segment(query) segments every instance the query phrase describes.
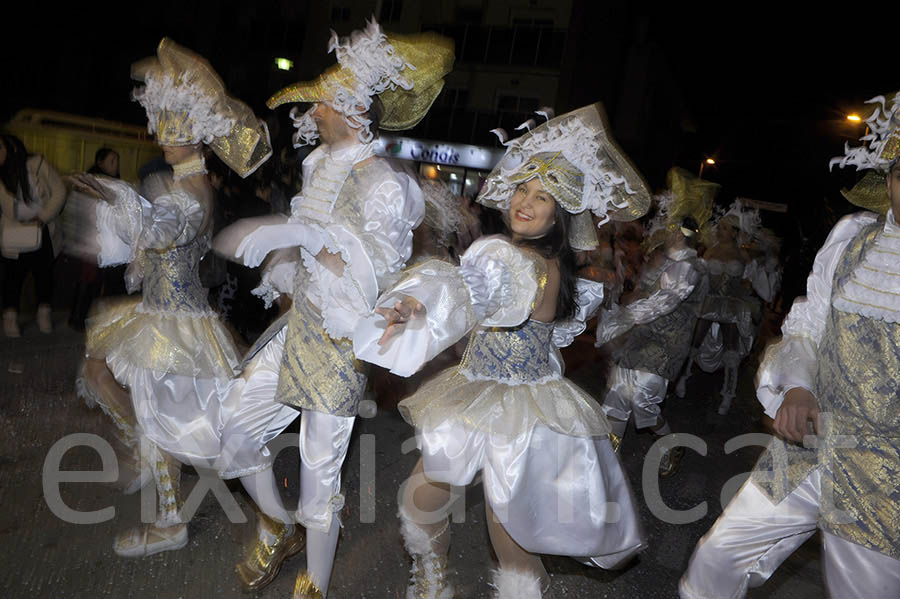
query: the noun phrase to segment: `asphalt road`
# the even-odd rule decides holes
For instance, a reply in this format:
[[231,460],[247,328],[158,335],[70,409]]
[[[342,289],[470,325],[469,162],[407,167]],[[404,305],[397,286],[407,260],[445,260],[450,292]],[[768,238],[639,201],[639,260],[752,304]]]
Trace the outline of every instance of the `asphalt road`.
[[[0,595],[13,598],[122,598],[245,597],[232,571],[244,542],[254,531],[253,510],[239,484],[228,484],[232,496],[249,520],[232,524],[212,494],[207,494],[189,526],[190,542],[184,549],[137,560],[119,559],[110,549],[116,531],[138,524],[142,495],[125,496],[104,482],[61,483],[60,497],[70,509],[81,511],[115,508],[109,519],[95,524],[68,524],[50,509],[42,482],[45,461],[56,443],[75,434],[108,435],[110,425],[100,410],[90,409],[74,394],[74,379],[83,351],[82,336],[64,325],[65,313],[56,313],[57,332],[47,337],[37,332],[35,323],[26,323],[21,340],[0,339],[0,564]],[[670,396],[664,410],[676,431],[694,434],[706,443],[706,456],[688,450],[679,474],[660,482],[660,495],[670,509],[685,510],[706,502],[706,513],[688,524],[667,524],[649,509],[640,485],[643,458],[652,443],[652,434],[629,431],[621,454],[638,499],[649,548],[622,571],[608,572],[588,568],[566,557],[546,556],[555,598],[672,598],[695,544],[721,511],[720,493],[728,479],[749,471],[761,448],[749,447],[726,453],[725,443],[739,434],[761,431],[760,414],[751,389],[753,366],[746,363],[733,410],[725,419],[715,413],[721,375],[696,374],[691,380],[686,400]],[[409,563],[399,538],[396,491],[417,460],[411,430],[391,407],[396,398],[380,398],[376,414],[360,419],[344,470],[346,505],[341,516],[344,523],[329,598],[404,598]],[[458,522],[453,522],[450,563],[459,598],[490,597],[490,570],[495,566],[484,523],[484,501],[480,485],[468,489]],[[750,598],[820,599],[824,594],[819,563],[820,540],[816,535],[791,557],[765,586],[751,591]],[[599,398],[602,385],[589,345],[575,348],[569,375]],[[286,501],[296,501],[298,451],[289,449],[280,454],[275,467]],[[79,444],[62,455],[62,470],[99,470],[102,464],[97,451]],[[257,596],[290,597],[294,578],[305,562],[302,554],[287,562],[277,580]],[[193,472],[183,478],[183,490],[188,493],[200,478]]]

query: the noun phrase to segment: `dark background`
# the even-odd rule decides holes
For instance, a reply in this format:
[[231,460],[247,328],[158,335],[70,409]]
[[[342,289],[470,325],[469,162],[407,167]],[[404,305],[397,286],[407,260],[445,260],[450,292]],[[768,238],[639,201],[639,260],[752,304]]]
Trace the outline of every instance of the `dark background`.
[[[663,9],[631,2],[575,0],[561,65],[557,114],[597,100],[604,101],[617,138],[655,189],[664,187],[666,170],[675,163],[696,173],[703,158],[713,155],[718,165],[706,169],[703,176],[724,185],[718,201],[727,205],[736,195],[790,205],[788,215],[765,214],[764,222],[780,231],[789,249],[807,239],[819,243],[838,216],[853,209],[838,193],[856,178],[855,172],[828,172],[828,159],[843,152],[843,144],[862,135],[865,126],[846,122],[846,113],[863,109],[865,99],[900,89],[892,64],[897,48],[889,11],[850,5],[836,10],[790,8],[785,4],[715,4]],[[263,102],[273,91],[299,78],[311,77],[333,61],[322,43],[301,57],[308,22],[314,18],[323,22],[310,28],[327,36],[327,12],[308,0],[250,2],[163,0],[143,3],[95,3],[78,6],[20,2],[4,8],[0,123],[24,107],[54,110],[144,125],[143,110],[130,100],[129,64],[154,53],[160,37],[167,36],[207,57],[230,89],[269,121],[274,137],[283,141],[289,133],[285,115],[268,111]],[[274,56],[289,56],[299,61],[290,75],[278,72],[273,65]],[[364,23],[355,18],[336,27],[342,35]]]

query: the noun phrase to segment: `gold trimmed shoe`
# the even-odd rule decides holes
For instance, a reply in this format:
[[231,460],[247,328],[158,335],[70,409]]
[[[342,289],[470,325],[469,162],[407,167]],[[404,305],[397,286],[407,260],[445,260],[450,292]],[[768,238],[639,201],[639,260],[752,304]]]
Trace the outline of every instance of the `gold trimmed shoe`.
[[307,572],[301,571],[296,580],[293,596],[293,599],[324,599],[321,590],[315,585]]
[[622,442],[622,437],[611,432],[608,435],[613,449],[615,453],[618,453]]
[[676,473],[679,468],[682,459],[685,453],[685,448],[681,446],[677,446],[664,453],[663,454],[660,461],[658,473],[660,477],[667,477]]
[[305,528],[295,524],[292,531],[285,524],[278,522],[260,514],[260,526],[264,527],[271,536],[265,540],[258,531],[254,545],[247,553],[245,559],[236,565],[235,570],[240,581],[247,590],[257,591],[265,587],[275,579],[284,561],[303,550],[305,546]]

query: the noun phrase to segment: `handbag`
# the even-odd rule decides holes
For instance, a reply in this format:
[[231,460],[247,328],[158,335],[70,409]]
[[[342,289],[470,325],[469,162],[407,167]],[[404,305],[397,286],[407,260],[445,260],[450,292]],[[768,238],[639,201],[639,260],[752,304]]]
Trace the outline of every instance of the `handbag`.
[[40,248],[42,243],[42,225],[33,223],[20,223],[16,221],[11,221],[3,220],[0,232],[0,243],[3,253],[21,253],[34,251]]

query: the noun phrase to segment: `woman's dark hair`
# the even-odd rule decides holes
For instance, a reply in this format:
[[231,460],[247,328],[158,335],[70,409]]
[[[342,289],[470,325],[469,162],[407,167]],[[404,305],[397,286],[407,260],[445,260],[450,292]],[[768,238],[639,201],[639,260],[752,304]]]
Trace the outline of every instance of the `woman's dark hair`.
[[[576,309],[576,277],[577,268],[575,254],[569,243],[569,232],[571,221],[571,214],[555,202],[555,222],[549,232],[540,238],[532,239],[522,239],[515,243],[520,246],[530,248],[549,260],[557,260],[560,274],[560,285],[557,300],[554,321],[564,320],[574,316]],[[512,233],[507,225],[507,235],[511,237]]]
[[9,192],[14,195],[20,192],[23,200],[27,203],[32,202],[31,187],[28,180],[27,163],[28,154],[22,141],[16,136],[7,134],[0,136],[7,152],[6,160],[0,168],[0,180]]
[[[99,163],[107,158],[111,154],[119,154],[111,148],[104,147],[96,150],[94,164],[88,169],[87,174],[94,174],[107,175],[99,165]],[[119,174],[118,171],[115,176],[118,178]]]

